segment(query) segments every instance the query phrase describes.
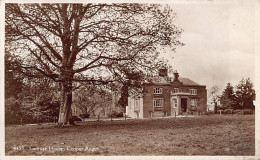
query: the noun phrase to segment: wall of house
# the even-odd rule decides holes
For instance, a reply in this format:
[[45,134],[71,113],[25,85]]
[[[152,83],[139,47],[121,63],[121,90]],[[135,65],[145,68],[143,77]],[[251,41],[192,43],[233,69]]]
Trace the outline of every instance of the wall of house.
[[[161,117],[167,114],[167,116],[170,116],[171,114],[171,107],[170,96],[171,88],[170,84],[168,85],[146,85],[144,88],[145,94],[144,92],[143,101],[143,112],[144,118],[155,117]],[[153,99],[156,98],[163,98],[163,107],[161,108],[154,108],[153,103]],[[162,88],[162,94],[154,94],[154,89],[155,87]]]
[[[191,95],[190,94],[189,99],[198,99],[197,106],[198,104],[197,109],[199,111],[206,112],[207,110],[207,93],[206,86],[185,86],[183,89],[188,92],[190,88],[191,89],[197,89],[197,95]],[[189,103],[188,107],[190,110],[191,105]]]
[[[176,81],[171,85],[148,85],[144,86],[145,92],[143,99],[143,116],[144,118],[155,117],[161,117],[167,113],[167,116],[174,116],[176,112],[177,115],[184,114],[181,110],[181,98],[187,98],[187,109],[191,109],[190,99],[198,99],[197,105],[197,109],[200,111],[205,112],[207,111],[207,91],[205,86],[183,86],[180,82]],[[174,88],[179,88],[179,91],[185,93],[189,93],[191,88],[192,89],[197,89],[197,95],[179,96],[175,98],[177,98],[178,108],[173,108],[172,104],[171,91],[172,93]],[[154,109],[153,104],[153,99],[156,98],[163,98],[163,108],[161,109]],[[154,94],[154,89],[155,87],[162,88],[162,94]]]
[[[182,86],[177,82],[176,81],[173,85],[173,88],[179,88],[179,91],[185,93],[189,93],[190,91],[190,89],[197,89],[197,94],[195,95],[190,95],[187,97],[186,98],[188,98],[187,104],[187,108],[190,109],[191,107],[190,100],[193,99],[198,99],[197,108],[199,111],[206,112],[207,110],[207,93],[206,86]],[[181,103],[179,99],[178,104],[179,106],[177,107],[180,107],[180,103]],[[179,108],[179,113],[181,113]],[[182,97],[184,98],[186,97]]]

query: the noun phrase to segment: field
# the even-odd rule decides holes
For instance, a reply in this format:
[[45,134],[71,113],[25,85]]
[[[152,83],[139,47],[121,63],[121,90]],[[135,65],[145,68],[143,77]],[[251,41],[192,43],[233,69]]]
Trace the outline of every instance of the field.
[[255,151],[255,123],[253,115],[204,115],[206,116],[194,117],[171,118],[157,119],[131,120],[95,122],[89,122],[79,123],[75,126],[60,129],[52,125],[24,126],[7,126],[5,134],[6,140],[6,155],[248,155],[253,156]]

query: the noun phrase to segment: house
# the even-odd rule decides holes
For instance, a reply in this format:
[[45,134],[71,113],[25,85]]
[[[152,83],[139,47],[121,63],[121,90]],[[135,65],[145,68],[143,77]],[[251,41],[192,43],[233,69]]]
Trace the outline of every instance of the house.
[[126,113],[128,117],[135,118],[146,118],[157,117],[172,116],[186,114],[191,114],[199,112],[197,111],[203,112],[207,112],[207,91],[205,85],[201,85],[193,81],[188,78],[183,78],[179,77],[179,73],[176,71],[174,71],[174,78],[169,77],[166,69],[160,69],[158,78],[151,83],[147,83],[143,84],[143,90],[142,94],[135,94],[134,96],[128,97],[128,105],[126,109]]

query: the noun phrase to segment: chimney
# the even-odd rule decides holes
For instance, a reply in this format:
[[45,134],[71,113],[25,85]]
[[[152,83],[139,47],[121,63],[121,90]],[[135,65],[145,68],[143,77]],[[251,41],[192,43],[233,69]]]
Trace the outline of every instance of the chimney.
[[168,70],[166,69],[159,69],[159,76],[163,77],[167,77],[168,75],[167,71],[168,73]]
[[174,81],[178,81],[179,76],[179,72],[178,74],[177,70],[174,70],[173,74],[174,72]]

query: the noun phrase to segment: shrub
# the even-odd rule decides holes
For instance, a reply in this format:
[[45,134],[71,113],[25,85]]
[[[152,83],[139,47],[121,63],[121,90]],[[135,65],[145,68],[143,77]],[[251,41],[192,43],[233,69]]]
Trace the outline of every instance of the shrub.
[[109,116],[112,116],[114,118],[119,117],[123,117],[123,112],[112,111],[111,115]]
[[244,115],[253,114],[253,110],[249,109],[246,109],[242,110],[234,110],[234,114],[243,114]]
[[193,106],[189,109],[192,111],[197,111],[197,107]]
[[224,109],[224,114],[233,114],[234,112],[234,110],[232,109],[226,109],[225,111]]
[[82,118],[89,118],[90,116],[90,114],[89,113],[86,113],[78,115]]
[[110,113],[110,117],[111,117],[115,118],[117,114],[117,112],[116,111],[112,111],[111,115]]
[[221,111],[221,114],[225,114],[224,111],[225,110],[220,109],[218,111],[217,109],[217,114],[220,114]]
[[123,112],[121,112],[117,114],[117,117],[123,117]]
[[251,114],[253,114],[253,110],[249,109],[244,109],[243,112],[244,115]]
[[208,115],[215,114],[214,111],[208,111],[204,114]]
[[233,111],[233,114],[242,114],[242,110],[239,110],[237,109]]

